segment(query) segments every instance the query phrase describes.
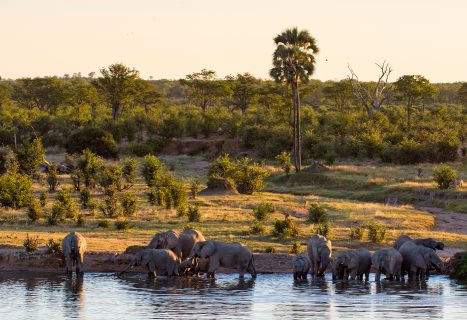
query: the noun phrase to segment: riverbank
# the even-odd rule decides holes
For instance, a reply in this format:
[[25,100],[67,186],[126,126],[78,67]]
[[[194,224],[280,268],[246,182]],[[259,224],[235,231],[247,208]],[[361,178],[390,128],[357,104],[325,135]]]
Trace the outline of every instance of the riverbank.
[[[35,252],[27,253],[22,249],[8,248],[0,248],[0,272],[4,271],[39,272],[63,272],[65,265],[63,258],[59,256],[48,254],[45,248]],[[84,272],[120,272],[127,266],[133,257],[133,253],[89,252],[85,254]],[[257,253],[254,255],[256,269],[258,273],[262,274],[279,273],[292,273],[292,259],[293,255],[280,253]],[[445,252],[439,251],[439,255],[445,263],[446,269],[444,273],[448,274],[450,271],[450,259],[458,250],[446,250]],[[234,270],[222,269],[220,273],[228,273],[235,272]],[[133,272],[145,272],[144,268],[135,268]]]

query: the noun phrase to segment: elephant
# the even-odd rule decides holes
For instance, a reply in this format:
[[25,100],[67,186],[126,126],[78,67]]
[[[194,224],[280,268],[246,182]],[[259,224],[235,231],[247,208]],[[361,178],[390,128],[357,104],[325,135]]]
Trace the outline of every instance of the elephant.
[[211,278],[219,267],[232,268],[236,268],[239,272],[239,277],[243,279],[245,271],[249,272],[252,278],[256,278],[257,274],[255,269],[254,256],[250,249],[237,242],[233,243],[229,243],[212,240],[206,240],[208,241],[197,242],[193,249],[192,257],[205,259],[209,257],[209,266],[207,276]]
[[[207,273],[209,270],[209,258],[204,258],[206,259],[194,257],[193,258],[182,261],[179,266],[179,274],[182,275],[199,275],[200,271],[202,273]],[[212,277],[215,275],[209,275]]]
[[381,272],[386,275],[386,279],[391,280],[395,279],[400,281],[401,275],[401,269],[403,260],[402,256],[399,251],[393,248],[385,248],[376,251],[372,257],[372,264],[375,269],[375,281],[380,281]]
[[305,280],[307,279],[307,275],[311,267],[311,262],[309,258],[306,253],[301,253],[295,256],[294,256],[292,261],[293,263],[293,272],[294,280]]
[[159,249],[149,248],[142,250],[136,254],[126,269],[121,272],[119,276],[132,269],[136,266],[146,266],[148,271],[148,278],[152,278],[156,277],[156,270],[162,270],[166,271],[168,276],[178,276],[178,272],[179,260],[177,256],[170,250],[164,249]]
[[406,242],[409,241],[413,241],[415,244],[424,246],[428,248],[430,248],[434,250],[444,250],[444,243],[442,242],[438,242],[431,238],[412,239],[410,236],[406,235],[400,235],[396,240],[394,246],[395,249],[399,250],[402,245]]
[[181,233],[175,230],[157,233],[152,239],[148,245],[148,248],[163,249],[169,249],[173,251],[180,260],[188,259],[196,242],[205,241],[205,239],[201,232],[193,229],[189,229],[185,230]]
[[399,250],[403,258],[402,269],[401,273],[403,279],[407,271],[409,280],[419,280],[424,281],[429,274],[429,270],[434,267],[439,273],[443,269],[444,265],[439,257],[433,249],[417,244],[411,241],[408,241],[402,245]]
[[357,278],[361,280],[363,279],[363,275],[365,275],[365,280],[368,281],[372,262],[370,252],[366,249],[360,249],[358,250],[348,250],[340,252],[336,258],[333,269],[337,270],[337,274],[343,273],[343,279],[346,280],[350,276],[351,281]]
[[343,280],[344,278],[347,279],[348,277],[348,269],[342,265],[337,264],[335,259],[333,259],[330,264],[332,264],[331,265],[332,280]]
[[324,273],[330,262],[332,251],[332,246],[331,241],[320,235],[314,234],[310,239],[308,243],[307,249],[309,258],[311,263],[311,270],[310,272],[313,278],[316,276],[324,276]]
[[87,243],[86,240],[80,233],[72,231],[62,240],[62,247],[63,253],[65,257],[66,263],[66,273],[72,274],[73,266],[74,264],[76,267],[76,273],[79,274],[83,272],[84,254],[86,250]]

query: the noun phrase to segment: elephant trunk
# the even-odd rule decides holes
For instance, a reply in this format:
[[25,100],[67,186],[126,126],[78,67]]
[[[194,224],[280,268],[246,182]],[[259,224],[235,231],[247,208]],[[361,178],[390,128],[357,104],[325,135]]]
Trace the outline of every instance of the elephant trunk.
[[122,276],[125,273],[132,269],[133,269],[134,265],[134,263],[130,263],[127,267],[118,274],[118,277]]

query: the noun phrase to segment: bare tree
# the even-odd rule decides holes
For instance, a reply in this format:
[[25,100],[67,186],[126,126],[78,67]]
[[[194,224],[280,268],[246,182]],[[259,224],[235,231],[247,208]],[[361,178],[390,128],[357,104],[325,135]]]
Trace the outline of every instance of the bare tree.
[[379,111],[382,105],[388,97],[388,82],[389,76],[393,70],[385,60],[382,64],[374,63],[379,67],[380,71],[380,75],[376,84],[363,84],[359,81],[358,77],[352,68],[348,64],[348,67],[350,74],[348,78],[352,86],[353,94],[358,100],[365,108],[369,115],[374,111]]

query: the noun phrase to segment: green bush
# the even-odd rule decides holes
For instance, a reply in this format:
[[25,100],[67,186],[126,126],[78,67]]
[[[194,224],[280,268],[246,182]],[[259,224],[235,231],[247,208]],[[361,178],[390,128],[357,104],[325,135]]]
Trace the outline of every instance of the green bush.
[[63,253],[63,252],[60,240],[56,241],[53,239],[49,239],[46,245],[49,254],[61,256]]
[[0,206],[8,207],[16,209],[26,207],[30,202],[32,198],[32,183],[31,178],[27,175],[17,173],[15,169],[11,169],[9,173],[6,173],[0,176]]
[[40,194],[39,200],[40,202],[41,207],[45,207],[46,206],[49,194],[47,191],[42,191]]
[[81,214],[79,214],[76,220],[76,226],[79,227],[84,227],[86,223],[86,221],[83,215]]
[[327,211],[326,209],[317,203],[311,203],[309,207],[308,212],[307,222],[312,223],[323,223],[327,221],[328,220]]
[[196,199],[196,198],[198,194],[201,190],[202,186],[200,181],[196,179],[193,179],[190,183],[190,191],[192,199]]
[[316,224],[314,225],[313,230],[314,233],[317,234],[321,235],[327,238],[331,236],[333,231],[332,224],[328,221],[324,221],[326,222]]
[[110,224],[109,220],[100,220],[99,222],[98,220],[97,226],[100,228],[110,228]]
[[74,169],[70,175],[70,177],[72,181],[73,186],[76,191],[80,191],[81,189],[81,184],[84,179],[84,175],[82,171],[80,169],[76,168],[77,169]]
[[38,249],[38,244],[39,240],[37,236],[35,237],[31,237],[31,239],[27,233],[26,239],[23,241],[23,245],[26,251],[26,252],[30,252],[35,251]]
[[91,150],[94,153],[107,159],[116,159],[118,156],[118,146],[113,137],[110,133],[102,129],[94,127],[86,127],[75,131],[69,136],[65,146],[68,154],[78,154],[87,149]]
[[11,166],[17,164],[16,155],[12,148],[8,146],[0,146],[0,174],[6,173],[10,170]]
[[89,188],[85,188],[80,191],[80,202],[83,209],[88,209],[91,201],[91,191]]
[[137,208],[137,199],[135,196],[128,194],[124,194],[121,198],[121,203],[122,207],[123,215],[129,217],[129,216],[133,216],[136,212]]
[[152,188],[147,194],[149,204],[153,206],[163,206],[165,202],[165,197],[166,199],[165,192],[166,192],[165,188],[162,188],[158,187],[156,188]]
[[269,172],[263,166],[258,163],[252,163],[250,158],[244,158],[237,161],[235,171],[233,178],[237,186],[238,192],[245,194],[253,194],[254,192],[261,191],[264,187],[264,179],[269,176]]
[[263,221],[267,220],[268,216],[275,211],[275,209],[273,205],[269,203],[261,203],[255,208],[253,210],[252,214],[256,221]]
[[115,222],[115,228],[118,230],[128,230],[134,227],[133,223],[131,221],[127,220],[119,220]]
[[266,247],[265,249],[265,253],[275,253],[276,251],[276,249],[275,248],[270,246],[271,247]]
[[153,187],[160,183],[163,178],[164,174],[164,166],[160,160],[156,156],[152,155],[145,155],[142,168],[142,174],[144,178],[146,183],[149,187]]
[[381,242],[385,240],[387,231],[387,227],[374,221],[371,221],[366,224],[366,228],[368,229],[368,238],[371,242],[376,243],[377,243]]
[[105,190],[105,196],[103,202],[100,207],[100,209],[103,215],[111,218],[119,216],[121,211],[119,204],[118,194],[117,193],[115,189],[109,188]]
[[450,186],[451,182],[453,182],[458,177],[458,173],[455,169],[450,166],[446,164],[441,164],[433,169],[433,179],[437,184],[439,189],[448,189]]
[[123,173],[123,177],[126,183],[130,185],[134,184],[136,179],[138,164],[136,160],[132,158],[127,158],[123,163],[123,169],[122,167]]
[[177,216],[179,217],[183,217],[187,216],[187,213],[188,211],[186,206],[181,206],[177,208]]
[[283,238],[294,237],[298,235],[299,233],[298,229],[291,219],[289,218],[289,214],[286,214],[284,220],[277,220],[274,222],[273,229],[273,235],[278,236]]
[[350,239],[357,240],[362,240],[364,235],[365,227],[363,226],[358,225],[356,226],[350,227],[350,231],[349,235]]
[[58,179],[58,172],[56,164],[52,164],[50,167],[48,172],[47,173],[47,181],[49,188],[49,192],[55,192],[59,184]]
[[253,221],[253,223],[251,227],[250,228],[250,233],[253,234],[259,234],[261,235],[266,233],[266,227],[259,221]]
[[75,202],[72,198],[71,191],[71,189],[65,188],[58,192],[57,196],[56,197],[56,207],[60,212],[58,216],[59,216],[61,221],[65,217],[71,219],[76,220],[78,216],[78,212],[75,206]]
[[42,214],[42,208],[39,200],[32,198],[30,203],[28,207],[28,211],[27,214],[30,221],[34,222],[38,221]]
[[44,162],[45,152],[41,141],[39,138],[35,138],[32,142],[26,142],[17,149],[17,158],[19,165],[20,171],[25,174],[31,176],[36,172],[40,164]]
[[289,251],[290,254],[298,254],[302,252],[303,251],[302,246],[299,242],[294,242],[292,245],[292,246]]
[[123,189],[123,169],[117,164],[109,164],[103,166],[99,172],[98,177],[99,175],[99,185],[105,188],[113,188],[120,191]]
[[86,187],[92,189],[94,188],[98,180],[98,176],[104,165],[102,160],[99,156],[94,153],[89,149],[85,149],[80,157],[78,161],[78,167],[82,174],[85,186]]
[[187,213],[188,221],[191,222],[200,222],[201,218],[201,214],[198,206],[190,206],[192,205],[188,206]]
[[292,162],[290,153],[284,151],[277,155],[275,159],[279,162],[280,166],[284,172],[285,172],[287,177],[289,176],[292,165]]
[[213,162],[211,162],[208,166],[208,179],[215,178],[220,178],[227,179],[232,177],[235,170],[235,164],[231,161],[229,155],[227,154],[223,154],[225,155],[217,157]]

